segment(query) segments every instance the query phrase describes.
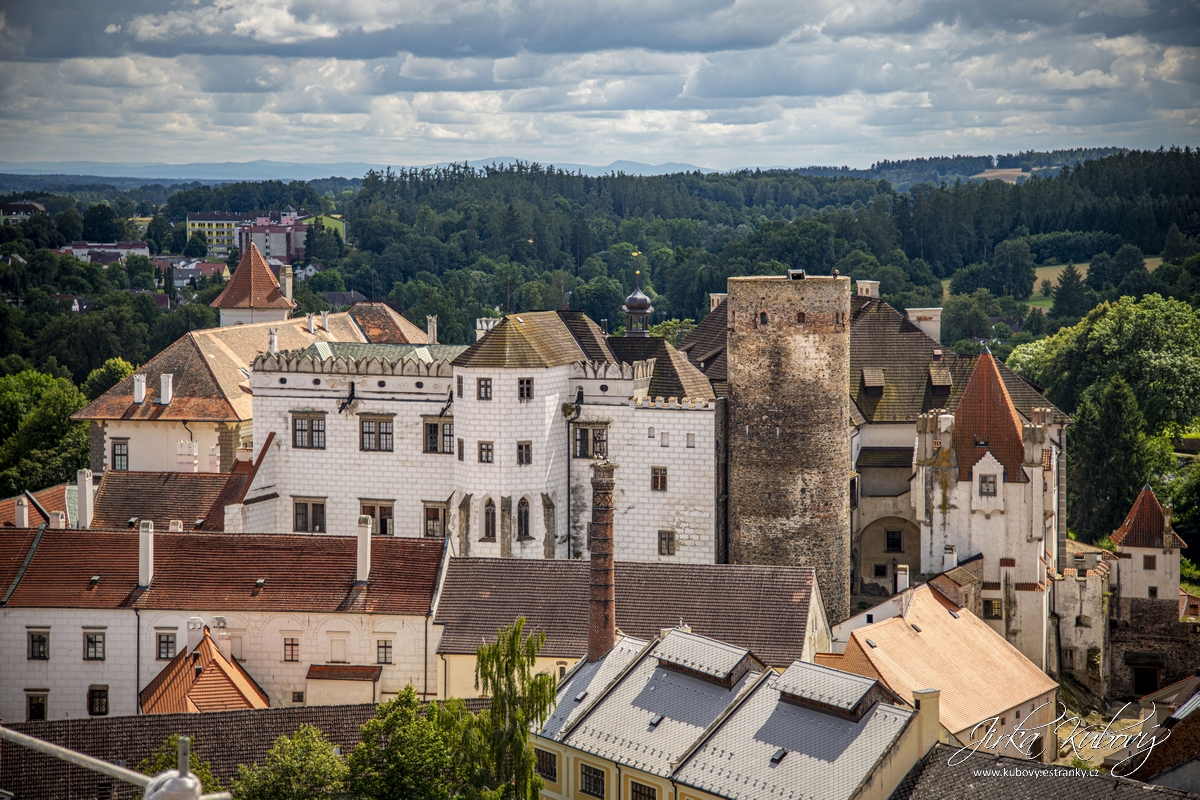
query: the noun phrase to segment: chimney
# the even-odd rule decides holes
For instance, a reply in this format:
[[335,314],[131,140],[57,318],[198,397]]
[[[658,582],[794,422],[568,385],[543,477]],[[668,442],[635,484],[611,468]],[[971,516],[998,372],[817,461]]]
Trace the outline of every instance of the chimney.
[[140,404],[145,401],[146,393],[146,375],[141,373],[133,375],[134,397],[134,402]]
[[211,445],[208,460],[208,471],[211,473],[220,473],[220,457],[218,445]]
[[65,511],[50,511],[49,513],[50,519],[48,527],[52,529],[67,529],[67,516]]
[[77,504],[76,527],[80,529],[89,529],[93,518],[93,475],[90,469],[82,469],[77,472]]
[[919,740],[919,752],[922,757],[941,740],[940,709],[940,689],[921,689],[913,691],[914,706],[917,711],[917,716]]
[[187,440],[179,440],[177,446],[177,472],[197,472],[197,449],[194,442]]
[[945,545],[944,549],[942,571],[944,572],[958,567],[957,545]]
[[1162,506],[1164,525],[1164,531],[1171,531],[1171,521],[1173,512],[1173,508],[1169,505]]
[[427,344],[438,344],[438,317],[435,315],[427,315]]
[[280,288],[285,298],[289,300],[293,300],[293,271],[291,265],[284,265],[280,271]]
[[[187,619],[187,649],[189,653],[194,653],[202,641],[204,636],[205,623],[201,617],[194,616]],[[201,665],[196,664],[197,667]]]
[[228,661],[232,663],[233,659],[232,652],[232,637],[227,631],[219,631],[216,637],[218,649],[222,656]]
[[179,533],[183,532],[183,520],[169,520],[169,532]]
[[727,293],[709,293],[710,305],[710,311],[715,310],[727,297]]
[[909,565],[900,564],[895,567],[896,593],[901,593],[907,590],[910,586]]
[[323,329],[327,332],[329,331],[329,313],[327,310],[321,312],[322,316],[322,320],[321,324]]
[[600,319],[600,327],[602,335],[606,336],[609,334],[608,325],[608,319]]
[[856,281],[857,287],[857,296],[879,298],[879,291],[880,281],[860,279]]
[[371,563],[371,537],[372,517],[361,514],[358,518],[357,533],[357,550],[356,585],[366,585],[369,579]]
[[16,528],[29,528],[29,503],[27,498],[23,496],[18,496],[15,501],[14,514],[14,523]]
[[315,315],[310,313],[306,315],[306,323],[307,329],[310,334],[315,334]]
[[273,355],[278,353],[278,342],[277,329],[268,329],[268,353]]
[[153,563],[154,559],[153,548],[154,533],[153,522],[149,520],[139,521],[138,535],[139,549],[139,568],[138,587],[142,589],[149,589],[153,576]]
[[915,325],[935,341],[940,342],[942,308],[909,308],[907,312],[908,321]]
[[173,398],[173,373],[163,373],[160,377],[160,394],[158,400],[159,404],[169,405]]
[[593,494],[592,520],[590,524],[590,589],[588,643],[588,661],[598,661],[610,651],[616,641],[613,533],[614,508],[613,503],[614,471],[617,465],[605,459],[593,461],[591,482]]

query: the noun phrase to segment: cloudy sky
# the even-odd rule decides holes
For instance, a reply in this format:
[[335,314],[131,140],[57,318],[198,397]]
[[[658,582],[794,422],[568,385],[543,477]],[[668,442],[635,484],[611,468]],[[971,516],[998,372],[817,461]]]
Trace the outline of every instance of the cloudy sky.
[[869,164],[878,158],[1108,145],[1136,147],[1200,143],[1200,0],[428,0],[34,0],[0,4],[0,160],[190,161],[361,161],[402,164],[508,156],[547,162],[682,161],[719,169],[750,165]]

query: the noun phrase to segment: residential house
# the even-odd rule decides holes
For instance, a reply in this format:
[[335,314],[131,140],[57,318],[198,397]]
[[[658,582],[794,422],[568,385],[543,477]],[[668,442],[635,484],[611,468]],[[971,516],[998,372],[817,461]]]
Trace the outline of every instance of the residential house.
[[[1027,730],[1049,722],[1057,716],[1057,684],[989,625],[926,583],[914,589],[903,614],[853,630],[842,654],[817,654],[816,663],[878,679],[898,697],[909,698],[915,690],[931,685],[940,689],[940,718],[943,727],[960,743],[967,744],[988,732],[1003,735],[1014,731],[1019,723]],[[1031,749],[1040,760],[1054,761],[1057,745],[1044,738]]]
[[8,203],[0,203],[0,224],[7,225],[17,225],[35,215],[48,213],[42,204],[31,201],[19,201]]
[[268,708],[269,698],[235,658],[226,658],[215,643],[207,625],[198,620],[189,620],[187,648],[181,647],[176,655],[139,694],[141,714],[208,713],[226,711]]
[[290,263],[304,260],[306,252],[305,247],[308,225],[295,221],[294,217],[285,215],[280,222],[273,222],[267,217],[260,217],[250,224],[242,224],[237,227],[237,245],[240,252],[245,252],[253,245],[267,257],[277,258],[286,263]]
[[74,241],[68,248],[71,254],[79,260],[86,262],[93,262],[107,264],[117,262],[123,263],[131,255],[150,256],[149,245],[144,241],[127,241],[107,243],[101,243],[81,241]]

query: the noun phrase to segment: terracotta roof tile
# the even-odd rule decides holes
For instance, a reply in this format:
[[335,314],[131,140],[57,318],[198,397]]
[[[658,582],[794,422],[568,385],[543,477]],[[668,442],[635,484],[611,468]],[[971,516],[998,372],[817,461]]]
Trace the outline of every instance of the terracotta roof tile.
[[153,520],[156,533],[167,533],[171,520],[182,520],[184,531],[192,532],[197,519],[207,519],[231,478],[240,484],[244,481],[244,472],[234,476],[228,473],[141,472],[107,470],[95,495],[92,527],[98,529],[120,529],[128,526],[128,520],[134,517]]
[[269,699],[236,661],[229,661],[221,654],[206,626],[203,637],[194,650],[181,649],[177,654],[139,694],[143,714],[191,713],[266,708],[269,704]]
[[1164,511],[1151,487],[1147,484],[1139,494],[1122,524],[1111,535],[1112,542],[1119,547],[1166,548],[1182,548],[1187,546],[1167,525]]
[[[32,493],[34,497],[47,512],[58,511],[66,512],[70,521],[75,515],[75,509],[68,506],[67,490],[74,487],[69,484],[61,484],[37,491]],[[15,505],[16,497],[0,500],[0,527],[12,527],[15,523]],[[35,527],[41,524],[42,520],[39,514],[30,503],[29,510],[29,523]]]
[[1005,468],[1004,481],[1009,482],[1023,482],[1027,479],[1023,470],[1024,450],[1021,418],[1014,406],[991,353],[985,352],[978,357],[956,409],[953,442],[960,472],[959,481],[968,481],[973,466],[989,451]]
[[314,664],[309,667],[306,677],[308,679],[357,681],[369,681],[374,682],[380,679],[382,672],[382,666],[371,666],[336,664],[328,664],[320,665]]
[[360,302],[350,307],[349,314],[362,330],[368,342],[380,344],[428,344],[428,335],[415,324],[408,320],[384,302]]
[[[967,609],[961,609],[927,584],[916,587],[905,615],[854,630],[845,652],[854,649],[868,660],[883,682],[901,698],[911,698],[913,691],[932,685],[941,689],[940,720],[953,735],[968,732],[976,724],[1054,690],[1058,685],[1001,636]],[[856,671],[855,662],[847,657],[840,668]]]
[[[626,635],[650,639],[681,621],[697,633],[750,650],[770,664],[783,667],[802,657],[814,575],[811,568],[728,565],[695,565],[617,562],[615,579],[618,628]],[[529,629],[547,633],[543,656],[576,658],[587,651],[588,601],[588,565],[586,561],[453,558],[447,569],[435,622],[446,626],[437,652],[473,654],[481,641],[493,639],[498,629],[525,615]]]
[[296,306],[295,302],[286,298],[280,290],[278,282],[256,245],[251,244],[250,248],[242,255],[238,267],[234,272],[223,292],[211,303],[212,307],[220,309],[248,308],[277,309],[290,309]]

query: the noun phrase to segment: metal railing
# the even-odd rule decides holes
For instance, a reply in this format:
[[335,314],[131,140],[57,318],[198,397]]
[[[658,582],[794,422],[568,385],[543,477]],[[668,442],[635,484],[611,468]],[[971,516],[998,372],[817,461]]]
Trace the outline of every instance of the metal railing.
[[178,740],[178,758],[176,770],[168,770],[154,777],[137,772],[4,727],[0,727],[0,737],[67,762],[108,776],[136,786],[144,791],[144,800],[232,800],[230,793],[226,792],[203,794],[200,782],[190,771],[190,738],[181,736]]

